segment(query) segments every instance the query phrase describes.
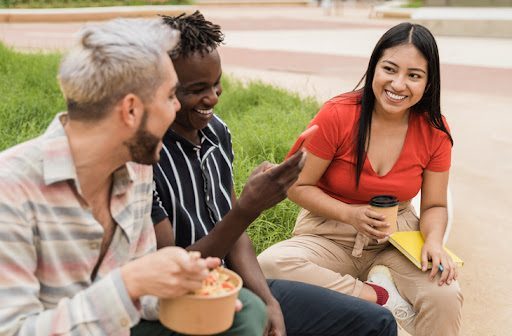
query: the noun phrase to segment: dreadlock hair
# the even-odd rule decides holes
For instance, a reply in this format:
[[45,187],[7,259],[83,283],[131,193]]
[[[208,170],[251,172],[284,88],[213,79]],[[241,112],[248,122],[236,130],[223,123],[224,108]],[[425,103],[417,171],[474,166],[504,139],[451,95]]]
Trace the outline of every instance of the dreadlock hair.
[[169,54],[172,60],[182,57],[187,57],[197,52],[203,55],[207,54],[216,49],[224,40],[224,35],[221,31],[221,27],[206,20],[202,14],[197,9],[193,14],[187,15],[183,13],[178,16],[173,17],[171,16],[161,15],[165,24],[180,32],[180,40],[178,44]]

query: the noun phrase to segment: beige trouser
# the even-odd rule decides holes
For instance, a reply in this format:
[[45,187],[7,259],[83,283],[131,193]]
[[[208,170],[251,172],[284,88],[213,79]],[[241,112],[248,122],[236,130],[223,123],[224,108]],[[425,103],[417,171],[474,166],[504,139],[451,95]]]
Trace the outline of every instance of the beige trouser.
[[[266,278],[297,280],[332,289],[347,294],[359,297],[369,271],[375,265],[383,265],[389,268],[400,294],[412,304],[417,314],[415,325],[415,335],[422,336],[438,335],[443,336],[458,335],[461,325],[461,311],[463,298],[458,281],[453,282],[449,285],[438,286],[437,282],[429,280],[428,273],[424,273],[387,242],[378,245],[375,240],[369,242],[356,232],[352,226],[317,216],[303,209],[298,217],[292,238],[273,245],[259,255],[258,259]],[[398,231],[419,230],[419,220],[410,206],[406,204],[399,210],[398,221]],[[354,246],[360,244],[361,250]]]

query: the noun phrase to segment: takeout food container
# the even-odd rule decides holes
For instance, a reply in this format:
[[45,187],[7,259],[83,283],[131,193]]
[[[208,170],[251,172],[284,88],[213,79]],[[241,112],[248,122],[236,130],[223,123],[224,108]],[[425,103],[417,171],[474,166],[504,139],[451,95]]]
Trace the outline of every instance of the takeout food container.
[[234,320],[235,304],[237,298],[243,282],[239,275],[232,271],[224,268],[218,268],[217,271],[227,275],[234,288],[229,290],[229,292],[218,295],[205,296],[196,294],[189,294],[173,299],[161,299],[160,302],[159,314],[160,322],[167,327],[172,330],[180,333],[192,335],[208,335],[220,333],[230,328]]

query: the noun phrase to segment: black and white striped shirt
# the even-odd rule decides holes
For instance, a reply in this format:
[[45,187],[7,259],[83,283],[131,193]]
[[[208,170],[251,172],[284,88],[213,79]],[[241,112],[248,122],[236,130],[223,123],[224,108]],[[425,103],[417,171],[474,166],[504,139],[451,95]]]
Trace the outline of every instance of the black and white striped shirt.
[[187,247],[207,234],[214,226],[231,208],[231,195],[233,179],[232,170],[233,154],[230,134],[228,128],[220,118],[214,116],[207,127],[200,131],[201,146],[195,145],[169,129],[163,139],[164,145],[160,154],[160,162],[154,165],[154,192],[152,214],[153,223],[156,224],[168,217],[173,226],[176,246]]

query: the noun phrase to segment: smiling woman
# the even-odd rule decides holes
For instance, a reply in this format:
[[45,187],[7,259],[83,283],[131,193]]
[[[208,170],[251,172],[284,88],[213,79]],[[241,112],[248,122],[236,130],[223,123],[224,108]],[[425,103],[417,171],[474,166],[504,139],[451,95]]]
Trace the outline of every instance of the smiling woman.
[[[368,146],[366,153],[369,162],[377,175],[383,176],[390,172],[394,164],[398,159],[402,150],[409,124],[409,109],[418,103],[423,96],[427,81],[427,61],[419,51],[412,44],[406,44],[387,49],[377,64],[372,84],[372,88],[375,98],[375,106],[372,115],[372,124],[371,133],[368,140]],[[396,130],[390,133],[388,128],[391,123]]]
[[372,83],[372,88],[375,95],[375,114],[385,118],[393,118],[402,116],[408,109],[418,103],[424,93],[427,81],[427,61],[419,51],[412,44],[408,44],[387,49],[379,61],[377,65]]
[[[298,180],[288,191],[289,198],[303,208],[298,216],[292,238],[271,247],[262,253],[258,259],[266,276],[270,278],[283,278],[312,283],[383,305],[392,311],[398,322],[408,331],[416,335],[458,335],[461,323],[462,296],[457,280],[457,271],[452,259],[442,250],[442,241],[447,222],[447,187],[451,156],[452,139],[440,108],[440,82],[439,57],[435,39],[425,27],[416,24],[402,23],[388,30],[377,43],[372,53],[361,89],[334,97],[324,105],[309,125],[319,125],[319,129],[305,147],[308,152],[304,168]],[[432,259],[435,269],[427,275],[421,272],[388,243],[389,234],[386,229],[396,224],[401,231],[421,230],[426,242],[422,250],[425,265],[428,259]],[[377,195],[394,195],[400,202],[397,223],[388,223],[386,217],[372,210],[367,203]],[[413,212],[409,201],[421,190],[421,222]],[[438,264],[444,265],[442,273],[437,274]],[[384,268],[376,265],[384,265],[391,269],[391,273]],[[437,276],[437,282],[429,281]]]

